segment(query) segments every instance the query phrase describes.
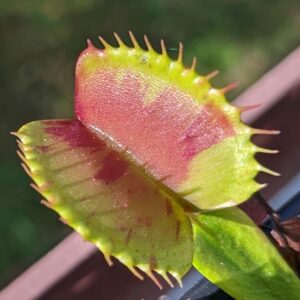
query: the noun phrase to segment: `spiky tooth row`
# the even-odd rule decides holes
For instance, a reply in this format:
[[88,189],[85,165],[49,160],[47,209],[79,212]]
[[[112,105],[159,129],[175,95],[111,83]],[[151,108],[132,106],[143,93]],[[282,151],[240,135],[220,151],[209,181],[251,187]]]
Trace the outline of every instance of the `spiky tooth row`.
[[[178,56],[176,62],[180,65],[182,65],[183,61],[183,45],[180,41],[178,49]],[[133,49],[142,49],[134,35],[130,30],[129,32],[129,36],[133,45]],[[152,53],[156,53],[147,36],[148,35],[144,35],[144,39],[146,46],[148,52]],[[161,56],[163,57],[168,58],[168,55],[165,43],[163,39],[162,38],[160,42],[161,50]],[[120,48],[128,48],[120,37],[117,33],[114,33],[114,36]],[[98,37],[105,49],[108,49],[115,48],[109,44],[103,37],[100,36]],[[190,68],[185,70],[186,71],[194,72],[196,68],[196,58],[194,57]],[[218,74],[218,71],[215,71],[205,76],[208,80],[214,77]],[[90,40],[88,38],[87,43],[88,41],[88,46],[93,46]]]
[[[177,60],[174,61],[170,61],[169,69],[176,73],[181,73],[183,77],[190,77],[192,85],[200,86],[207,82],[219,74],[218,70],[212,72],[204,76],[198,75],[196,72],[196,65],[197,61],[195,57],[193,58],[191,66],[188,68],[183,67],[183,44],[179,42],[178,55]],[[136,50],[141,51],[142,49],[140,45],[134,35],[130,30],[129,32],[129,36],[133,46],[133,48],[126,46],[120,36],[116,33],[113,34],[120,48],[128,48],[130,52]],[[233,82],[222,88],[217,89],[208,84],[207,88],[208,88],[207,92],[211,95],[223,96],[238,86],[238,82]],[[237,108],[230,104],[224,101],[224,110],[231,114],[235,111],[240,114],[241,113],[248,110],[257,108],[258,105],[249,106],[247,107]],[[169,59],[166,46],[163,38],[160,42],[161,49],[161,53],[157,58],[157,62],[164,59]],[[256,129],[252,128],[250,133],[251,135],[258,134],[277,134],[280,132],[273,130],[266,130]],[[144,39],[148,53],[157,54],[153,48],[147,36],[144,34]],[[105,49],[115,49],[115,47],[111,46],[105,39],[100,36],[99,39]],[[266,152],[264,153],[273,153],[272,151]],[[91,44],[89,40],[89,45]]]
[[[181,66],[183,63],[183,45],[180,41],[178,51],[178,56],[176,61],[176,66],[179,65]],[[235,83],[231,83],[223,88],[219,89],[220,93],[224,94],[232,90],[238,86],[238,83],[233,82]],[[184,69],[183,74],[184,75],[195,72],[196,66],[197,61],[195,56],[189,69]],[[139,44],[133,33],[129,30],[129,35],[133,45],[133,49],[141,49]],[[163,39],[161,39],[161,56],[167,58],[168,54],[166,48],[165,43]],[[144,39],[148,52],[155,52],[147,36],[144,34]],[[216,70],[211,72],[203,77],[208,81],[218,75],[220,71]],[[119,46],[123,48],[127,47],[123,41],[117,33],[114,33],[114,36]],[[98,37],[104,48],[113,48],[109,43],[105,41],[105,39],[100,36]],[[203,81],[202,77],[199,77],[194,81],[197,84],[201,84]],[[88,38],[88,46],[92,46],[91,42]]]
[[[29,185],[44,197],[47,192],[47,188],[48,184],[47,182],[37,184],[35,176],[35,172],[32,171],[30,167],[27,159],[24,154],[24,149],[26,145],[25,139],[26,135],[19,133],[11,133],[21,139],[17,141],[19,148],[23,152],[17,151],[18,156],[20,157],[23,162],[21,164],[27,175],[35,181]],[[113,265],[109,252],[103,247],[98,243],[96,243],[98,247],[103,254],[105,259],[109,266]],[[55,208],[52,202],[42,199],[41,204],[47,207],[56,211],[61,216],[61,212]],[[74,227],[85,239],[90,240],[86,228],[85,230],[82,226],[79,228],[75,226]],[[64,220],[63,223],[67,224],[73,227],[71,224],[73,223],[71,219],[66,217],[60,216],[60,219]],[[45,197],[48,199],[51,197]],[[69,219],[69,221],[66,220]]]
[[[15,134],[18,138],[17,143],[19,147],[20,151],[18,150],[17,149],[17,154],[20,158],[22,161],[21,165],[25,172],[29,177],[33,179],[34,183],[31,183],[30,186],[40,194],[41,194],[43,197],[45,193],[47,193],[49,185],[47,182],[37,182],[38,171],[34,170],[30,166],[29,161],[32,160],[27,157],[28,152],[25,151],[33,151],[33,147],[28,145],[25,141],[28,141],[28,136],[25,134],[18,133],[17,135]],[[41,203],[51,209],[54,209],[52,203],[43,199]],[[47,197],[48,199],[52,199],[52,195],[51,197]]]
[[160,289],[162,289],[162,285],[158,278],[155,276],[155,272],[161,276],[166,282],[170,287],[174,287],[174,285],[170,278],[169,279],[168,272],[171,277],[175,279],[179,286],[183,287],[182,286],[181,276],[176,272],[163,270],[159,269],[151,269],[151,268],[150,264],[139,264],[133,265],[130,259],[127,254],[122,254],[114,256],[120,261],[120,262],[126,266],[133,275],[143,281],[144,277],[141,273],[142,272],[146,274],[154,283]]
[[[197,61],[195,56],[193,59],[190,68],[184,68],[182,64],[183,62],[183,45],[180,41],[178,51],[178,57],[176,61],[175,61],[177,66],[181,66],[183,68],[182,73],[183,76],[187,76],[189,74],[195,74],[196,64]],[[198,85],[203,83],[203,79],[206,79],[208,81],[218,75],[220,71],[216,70],[204,76],[197,75],[193,81],[194,84]],[[238,86],[238,82],[233,82],[222,88],[218,89],[211,87],[211,93],[220,93],[224,95]],[[268,130],[256,129],[252,128],[251,134],[268,134],[273,135],[280,133],[276,130]],[[129,30],[129,36],[133,45],[133,49],[142,49],[139,44],[133,33]],[[165,43],[162,38],[160,42],[161,50],[161,56],[168,59],[168,55]],[[152,53],[156,53],[151,44],[147,36],[148,35],[144,35],[144,39],[148,52]],[[245,107],[237,108],[240,113],[256,108],[260,106],[260,104],[254,105]],[[120,47],[127,47],[123,41],[117,33],[114,33],[115,38],[117,41]],[[104,48],[114,48],[100,36],[98,37]],[[233,105],[227,104],[229,106]],[[90,44],[90,40],[88,43]]]
[[[233,117],[238,124],[240,121],[240,111],[232,105],[227,102],[224,97],[224,94],[228,92],[238,85],[236,83],[232,83],[225,87],[220,89],[214,88],[209,82],[209,80],[216,76],[220,71],[214,71],[204,76],[200,75],[195,71],[196,67],[196,58],[194,58],[191,67],[187,68],[183,66],[183,47],[180,42],[178,57],[175,61],[169,58],[164,41],[161,39],[161,54],[157,53],[153,48],[147,36],[144,36],[147,51],[142,49],[132,33],[129,33],[134,48],[125,45],[120,36],[115,33],[114,35],[120,47],[113,47],[101,37],[98,37],[106,50],[111,51],[112,55],[116,55],[119,56],[121,52],[128,55],[129,59],[133,59],[136,55],[131,55],[131,52],[136,50],[139,51],[138,56],[139,57],[143,55],[148,55],[150,60],[160,68],[163,66],[169,69],[170,73],[167,77],[172,81],[175,77],[181,89],[190,91],[191,95],[195,100],[198,99],[205,98],[207,94],[218,103],[223,106],[224,111]],[[248,134],[248,132],[244,127],[239,127],[239,133],[241,134],[245,133]],[[181,78],[177,75],[182,75],[182,80]]]

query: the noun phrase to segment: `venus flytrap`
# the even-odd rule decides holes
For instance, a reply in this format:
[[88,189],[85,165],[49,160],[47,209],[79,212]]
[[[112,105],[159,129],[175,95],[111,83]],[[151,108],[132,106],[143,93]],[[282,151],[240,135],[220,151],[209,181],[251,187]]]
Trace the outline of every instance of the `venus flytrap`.
[[131,32],[129,32],[133,47],[126,46],[119,36],[115,34],[119,47],[113,47],[100,37],[105,49],[98,49],[88,40],[88,47],[80,55],[76,65],[75,106],[76,119],[36,121],[25,125],[15,134],[19,139],[20,155],[25,169],[35,182],[34,186],[47,200],[47,206],[57,211],[64,221],[76,230],[86,239],[94,243],[103,253],[108,263],[112,264],[111,256],[117,257],[136,276],[142,280],[145,272],[161,289],[161,284],[154,272],[158,273],[173,287],[172,276],[181,284],[181,278],[193,264],[208,278],[237,299],[296,299],[300,292],[300,281],[272,245],[251,220],[235,206],[245,201],[254,193],[265,186],[256,182],[254,178],[260,170],[274,175],[278,174],[260,165],[253,156],[258,152],[275,153],[276,151],[257,147],[249,140],[253,134],[278,134],[276,130],[262,130],[251,128],[241,122],[240,115],[244,109],[235,107],[228,103],[223,95],[236,85],[232,84],[222,89],[215,89],[209,81],[217,72],[202,76],[195,72],[196,58],[189,69],[183,66],[183,47],[180,43],[178,59],[174,61],[168,57],[165,43],[161,42],[162,54],[156,53],[145,36],[147,51],[143,50]]

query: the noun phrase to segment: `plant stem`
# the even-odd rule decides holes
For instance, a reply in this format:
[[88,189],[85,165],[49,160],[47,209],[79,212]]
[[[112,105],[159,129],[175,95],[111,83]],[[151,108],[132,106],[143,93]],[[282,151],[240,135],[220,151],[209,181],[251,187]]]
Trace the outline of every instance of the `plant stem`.
[[260,204],[263,206],[266,212],[274,225],[274,229],[277,231],[280,236],[280,243],[284,248],[288,247],[288,243],[286,238],[284,234],[283,233],[284,230],[280,223],[280,215],[276,213],[273,209],[267,202],[263,196],[262,197],[261,193],[257,192],[255,195]]

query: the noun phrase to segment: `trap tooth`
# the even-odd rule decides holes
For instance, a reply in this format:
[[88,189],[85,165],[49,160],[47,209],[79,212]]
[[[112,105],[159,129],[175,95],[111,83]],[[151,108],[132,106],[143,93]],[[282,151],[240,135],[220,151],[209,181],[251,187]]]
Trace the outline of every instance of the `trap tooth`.
[[105,259],[105,260],[110,267],[113,266],[113,262],[109,253],[105,251],[101,250]]
[[25,172],[28,176],[32,178],[33,176],[33,175],[32,171],[28,168],[26,164],[22,163],[21,164],[21,165],[23,168]]
[[281,176],[281,174],[265,167],[260,165],[259,167],[259,171],[275,176]]
[[254,136],[254,134],[269,135],[276,135],[280,134],[280,131],[278,130],[269,130],[263,129],[251,128],[251,132]]
[[154,52],[154,50],[147,36],[148,35],[144,35],[144,40],[147,48],[149,52]]
[[109,251],[103,249],[102,245],[103,244],[98,242],[97,244],[96,244],[100,251],[101,251],[106,262],[110,267],[114,265],[114,264],[111,258],[110,253]]
[[215,77],[219,74],[219,70],[215,70],[205,76],[206,79],[209,80]]
[[177,62],[181,64],[182,64],[183,58],[183,45],[180,41],[179,45],[178,56]]
[[160,42],[161,47],[161,51],[163,56],[166,57],[168,56],[164,40],[162,38]]
[[109,243],[105,243],[102,241],[98,239],[96,240],[93,241],[93,242],[102,253],[104,257],[105,260],[109,266],[113,266],[113,262],[111,258],[111,245]]
[[179,274],[175,272],[170,272],[171,274],[176,280],[179,286],[182,288],[183,286],[181,278]]
[[148,275],[148,276],[155,284],[161,291],[163,288],[162,284],[159,281],[155,276],[151,270],[150,269],[144,272]]
[[91,40],[88,38],[87,41],[87,47],[90,49],[96,49]]
[[18,132],[12,132],[14,131],[10,132],[10,134],[15,136],[19,138],[23,137],[22,136],[22,134]]
[[41,188],[36,185],[35,183],[31,183],[30,186],[39,193],[41,194],[42,192]]
[[193,57],[192,63],[190,69],[189,70],[193,72],[195,71],[197,62],[197,58],[195,57]]
[[157,271],[164,279],[172,289],[174,286],[174,285],[168,276],[168,274],[166,272],[162,271]]
[[[24,151],[25,149],[24,144],[19,140],[17,138],[17,144],[20,149],[22,152],[22,153],[26,152]],[[27,150],[33,150],[29,147],[26,147]]]
[[133,31],[130,31],[128,32],[132,43],[135,49],[140,49],[140,46],[137,40],[132,32]]
[[126,266],[134,276],[141,280],[144,280],[144,278],[142,274],[138,272],[136,268],[134,266],[126,265]]
[[259,147],[255,147],[255,152],[270,154],[275,154],[279,153],[279,150],[275,149],[270,149]]
[[41,204],[50,209],[53,209],[53,207],[51,203],[44,199],[43,198],[40,202]]
[[119,47],[126,47],[126,46],[120,37],[115,31],[114,33],[113,33],[115,38],[118,43]]
[[267,187],[269,185],[266,183],[262,183],[264,184],[258,184],[258,190],[260,190]]
[[105,49],[111,48],[111,46],[105,39],[100,36],[98,36],[99,41],[101,42]]
[[236,88],[239,84],[238,82],[234,82],[229,84],[223,88],[219,90],[222,94],[225,94],[232,90]]
[[23,161],[26,165],[27,161],[25,157],[21,151],[17,150],[17,152],[16,150],[17,154],[22,161]]

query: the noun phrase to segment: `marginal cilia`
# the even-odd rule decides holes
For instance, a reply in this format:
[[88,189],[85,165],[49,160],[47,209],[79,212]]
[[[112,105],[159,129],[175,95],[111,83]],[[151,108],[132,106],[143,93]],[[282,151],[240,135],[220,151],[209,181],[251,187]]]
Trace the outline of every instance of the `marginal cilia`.
[[76,119],[36,121],[25,125],[17,132],[13,133],[19,138],[20,155],[25,171],[36,182],[31,186],[46,198],[42,203],[58,212],[62,219],[101,250],[108,264],[112,265],[111,256],[117,257],[138,278],[143,279],[142,272],[146,273],[158,287],[163,288],[154,271],[160,274],[169,285],[174,286],[167,274],[172,275],[181,286],[181,277],[190,269],[193,259],[193,235],[189,215],[234,206],[245,201],[255,192],[266,185],[255,182],[254,178],[260,170],[275,176],[279,174],[260,165],[254,158],[255,152],[275,153],[279,151],[257,147],[249,140],[253,134],[278,134],[280,131],[249,128],[240,121],[240,113],[257,106],[238,108],[228,103],[223,95],[236,87],[234,83],[220,89],[213,88],[208,81],[217,75],[218,70],[202,77],[196,73],[196,57],[189,68],[183,67],[183,44],[179,44],[177,60],[173,61],[168,57],[166,45],[161,39],[161,54],[156,53],[146,35],[144,38],[147,50],[142,49],[133,34],[129,32],[133,47],[127,47],[118,35],[114,34],[119,45],[115,48],[99,37],[105,49],[98,49],[88,39],[88,46],[79,57],[76,68],[75,107]]

